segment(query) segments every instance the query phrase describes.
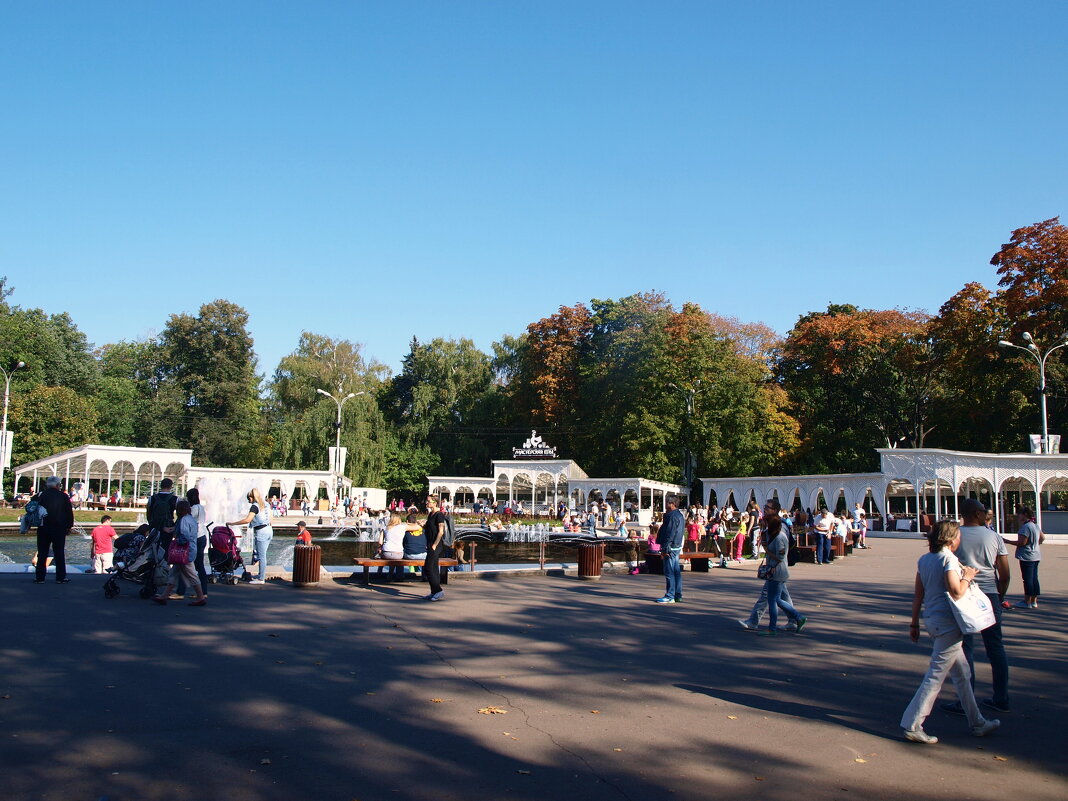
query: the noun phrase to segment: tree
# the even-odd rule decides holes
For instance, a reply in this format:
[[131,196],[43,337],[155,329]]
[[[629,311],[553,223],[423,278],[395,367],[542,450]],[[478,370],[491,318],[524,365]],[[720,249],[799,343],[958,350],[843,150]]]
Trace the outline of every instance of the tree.
[[341,399],[350,392],[366,393],[366,397],[352,398],[343,405],[342,446],[349,450],[344,473],[360,486],[377,486],[385,480],[387,452],[392,443],[384,418],[374,398],[382,387],[382,378],[388,370],[383,364],[363,359],[361,345],[303,331],[296,350],[282,359],[276,369],[269,393],[274,423],[274,461],[287,469],[311,468],[322,469],[327,465],[328,449],[335,445],[336,403],[315,391],[322,388]]
[[156,399],[169,407],[174,415],[172,428],[180,446],[193,449],[202,464],[239,467],[260,467],[267,461],[270,443],[262,421],[252,337],[247,332],[247,311],[225,300],[216,300],[201,307],[197,316],[182,314],[171,315],[160,338],[162,353],[160,387]]
[[793,469],[803,473],[865,471],[877,469],[876,447],[893,446],[903,441],[917,447],[930,428],[927,416],[937,380],[924,340],[927,316],[918,312],[861,310],[851,305],[831,305],[826,312],[803,315],[788,335],[776,365],[776,378],[789,395],[791,411],[799,421],[802,440]]
[[440,469],[451,474],[467,474],[484,471],[487,463],[492,457],[496,438],[494,412],[498,408],[496,400],[497,389],[490,357],[477,349],[470,339],[450,340],[438,338],[423,344],[413,337],[408,354],[404,357],[401,373],[394,378],[389,389],[382,397],[383,413],[396,426],[402,453],[422,455],[424,448],[438,455]]
[[69,387],[38,386],[12,397],[9,422],[16,433],[12,449],[12,464],[16,465],[47,457],[59,452],[93,442],[96,438],[96,410],[92,400],[83,397]]

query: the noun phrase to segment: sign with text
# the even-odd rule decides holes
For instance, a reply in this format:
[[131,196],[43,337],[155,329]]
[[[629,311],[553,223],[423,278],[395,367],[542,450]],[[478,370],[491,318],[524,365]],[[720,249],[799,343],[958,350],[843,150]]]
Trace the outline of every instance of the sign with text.
[[513,448],[513,458],[556,458],[557,454],[557,449],[548,445],[533,429],[531,435],[523,444],[522,447]]

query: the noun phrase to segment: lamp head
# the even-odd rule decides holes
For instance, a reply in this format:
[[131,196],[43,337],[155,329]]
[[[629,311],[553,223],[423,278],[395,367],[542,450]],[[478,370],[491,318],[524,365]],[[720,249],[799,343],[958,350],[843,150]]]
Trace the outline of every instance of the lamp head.
[[325,396],[330,397],[330,393],[329,393],[325,391],[320,388],[316,388],[316,392]]
[[1033,342],[1033,338],[1031,334],[1028,332],[1023,332],[1022,335],[1023,339],[1028,342]]
[[[16,370],[26,367],[26,363],[20,360],[16,364],[13,369]],[[1066,335],[1066,339],[1068,339],[1068,335]]]
[[1004,347],[1017,347],[1012,344],[1014,343],[1009,342],[1006,340],[1000,340],[998,343],[999,346]]
[[351,398],[356,397],[356,393],[352,393],[350,392],[345,396],[345,400],[347,400]]

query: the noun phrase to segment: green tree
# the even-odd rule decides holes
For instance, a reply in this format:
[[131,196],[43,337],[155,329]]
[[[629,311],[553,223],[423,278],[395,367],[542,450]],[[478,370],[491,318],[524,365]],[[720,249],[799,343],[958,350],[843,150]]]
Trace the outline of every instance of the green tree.
[[91,399],[84,398],[69,387],[39,386],[12,396],[9,423],[16,433],[12,448],[12,464],[16,465],[42,458],[96,441],[96,409]]
[[270,442],[262,418],[252,338],[247,331],[247,311],[229,301],[216,300],[202,306],[196,316],[185,314],[171,315],[161,336],[161,379],[156,401],[170,412],[174,434],[180,446],[192,448],[201,464],[240,467],[262,467],[268,461]]
[[351,392],[365,393],[366,397],[351,398],[343,405],[342,446],[348,449],[345,472],[358,486],[379,486],[386,479],[386,452],[392,445],[389,431],[375,397],[383,388],[382,378],[388,371],[383,364],[363,358],[361,345],[304,332],[295,351],[281,360],[272,380],[269,393],[274,423],[274,462],[288,469],[310,468],[327,469],[328,449],[336,443],[336,403],[317,392],[320,388],[341,399]]

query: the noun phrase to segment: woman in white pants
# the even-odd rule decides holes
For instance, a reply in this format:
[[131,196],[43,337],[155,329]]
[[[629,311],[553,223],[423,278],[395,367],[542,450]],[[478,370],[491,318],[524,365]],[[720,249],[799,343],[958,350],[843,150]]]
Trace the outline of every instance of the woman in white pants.
[[984,736],[1001,725],[997,719],[985,720],[977,705],[970,682],[971,672],[962,649],[962,634],[950,606],[949,596],[960,600],[977,572],[975,568],[961,565],[955,554],[960,542],[960,527],[955,521],[941,521],[927,534],[929,552],[918,560],[909,636],[913,642],[919,641],[919,617],[922,606],[925,626],[933,639],[932,655],[928,671],[903,715],[901,723],[906,740],[927,744],[937,743],[939,739],[924,732],[923,724],[930,713],[947,676],[951,679],[974,736]]

